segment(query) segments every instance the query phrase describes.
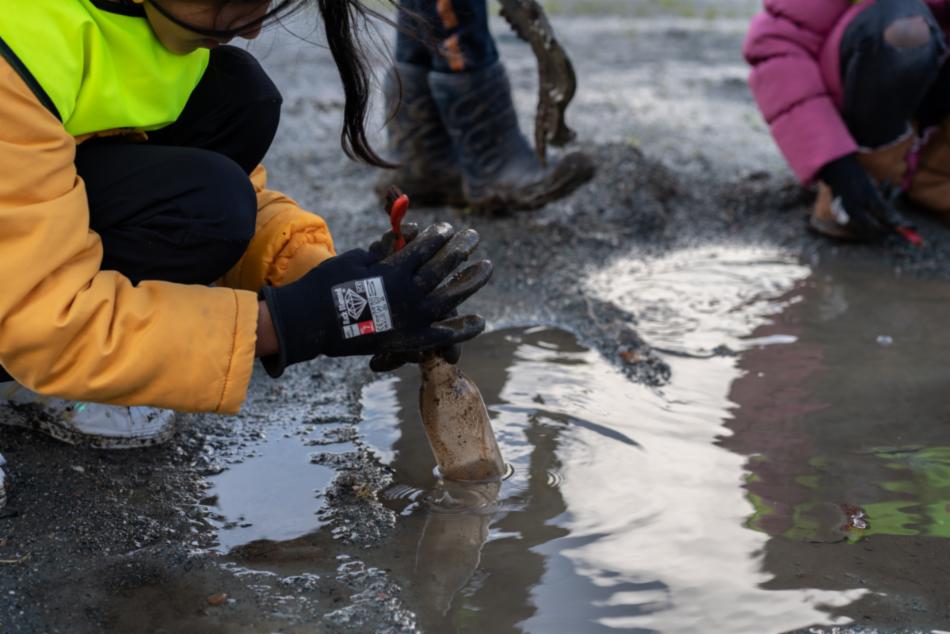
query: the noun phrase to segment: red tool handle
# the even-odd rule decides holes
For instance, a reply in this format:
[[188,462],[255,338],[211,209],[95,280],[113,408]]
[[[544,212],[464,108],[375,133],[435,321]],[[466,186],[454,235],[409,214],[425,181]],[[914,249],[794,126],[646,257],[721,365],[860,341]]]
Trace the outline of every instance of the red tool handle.
[[388,201],[388,214],[390,218],[391,226],[393,233],[396,237],[396,241],[394,245],[394,251],[400,250],[405,246],[406,242],[401,229],[401,223],[407,212],[409,207],[409,199],[407,195],[401,193],[398,189],[394,187],[390,191],[387,197]]
[[915,229],[904,226],[898,226],[895,230],[915,247],[919,248],[924,246],[924,240],[920,234]]

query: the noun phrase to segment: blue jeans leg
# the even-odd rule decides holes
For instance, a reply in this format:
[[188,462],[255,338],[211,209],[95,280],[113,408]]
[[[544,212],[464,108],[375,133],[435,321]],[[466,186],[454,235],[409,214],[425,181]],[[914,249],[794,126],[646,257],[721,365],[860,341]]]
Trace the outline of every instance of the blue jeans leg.
[[488,26],[487,0],[401,0],[399,18],[400,30],[397,37],[396,54],[397,61],[427,68],[437,72],[461,72],[474,71],[490,66],[498,60],[498,52]]

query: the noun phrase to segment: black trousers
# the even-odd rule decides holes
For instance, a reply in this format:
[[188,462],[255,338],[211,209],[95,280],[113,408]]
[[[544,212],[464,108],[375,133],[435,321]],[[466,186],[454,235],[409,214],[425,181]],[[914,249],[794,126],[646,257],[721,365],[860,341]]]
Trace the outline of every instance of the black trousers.
[[[942,31],[931,11],[922,0],[880,0],[860,13],[847,28],[841,41],[841,67],[844,96],[843,118],[856,141],[864,147],[873,148],[886,145],[900,138],[908,129],[909,123],[914,120],[924,127],[938,123],[950,113],[950,65],[943,63],[946,47]],[[922,18],[929,31],[929,38],[913,45],[897,46],[888,42],[884,35],[894,23],[905,18]]]
[[[255,59],[242,49],[222,45],[211,52],[210,65],[176,123],[150,134],[147,143],[132,143],[108,139],[93,139],[78,146],[74,164],[87,189],[91,228],[101,236],[104,249],[102,270],[117,270],[133,281],[156,280],[206,285],[220,278],[240,259],[255,231],[256,199],[248,174],[260,163],[272,142],[278,126],[282,99],[277,89]],[[11,379],[0,367],[0,382]]]

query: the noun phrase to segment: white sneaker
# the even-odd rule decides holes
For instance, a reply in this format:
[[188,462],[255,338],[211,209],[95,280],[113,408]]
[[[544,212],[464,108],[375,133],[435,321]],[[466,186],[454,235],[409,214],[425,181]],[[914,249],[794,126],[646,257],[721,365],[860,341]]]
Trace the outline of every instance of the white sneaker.
[[70,444],[112,449],[135,448],[153,445],[167,441],[174,433],[175,412],[171,410],[148,407],[131,407],[63,400],[59,398],[42,396],[14,382],[0,383],[0,424],[19,426],[37,430]]

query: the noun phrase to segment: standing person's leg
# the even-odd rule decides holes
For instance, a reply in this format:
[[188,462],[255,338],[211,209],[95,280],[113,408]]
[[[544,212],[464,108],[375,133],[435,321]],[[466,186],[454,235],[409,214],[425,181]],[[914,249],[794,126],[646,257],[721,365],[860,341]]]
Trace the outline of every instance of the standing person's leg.
[[462,169],[466,199],[471,206],[486,210],[533,209],[567,195],[594,175],[593,164],[584,154],[569,154],[552,166],[543,166],[520,128],[512,99],[511,87],[503,65],[500,61],[489,29],[486,0],[438,0],[437,6],[444,33],[429,84],[444,123],[458,153]]
[[437,54],[433,56],[432,70],[442,73],[474,72],[491,66],[498,62],[499,56],[489,28],[487,0],[437,0],[434,4],[436,13],[434,32]]
[[415,205],[464,205],[461,170],[456,151],[442,121],[428,85],[428,77],[435,61],[440,21],[434,0],[401,0],[394,66],[387,71],[383,85],[387,113],[388,159],[398,164],[398,169],[384,171],[377,180],[376,192],[384,200],[390,187],[396,186],[409,195]]
[[[585,155],[578,153],[567,155],[554,165],[543,167],[520,129],[511,96],[511,87],[489,30],[486,0],[403,0],[402,6],[416,17],[400,18],[405,31],[397,41],[397,70],[403,82],[403,103],[407,114],[399,114],[389,123],[390,145],[397,162],[420,165],[420,174],[426,164],[446,165],[446,133],[451,142],[453,172],[461,171],[465,204],[481,209],[532,209],[564,196],[593,176],[593,165]],[[384,177],[380,185],[398,184],[406,169]],[[437,160],[416,160],[425,145],[441,151],[428,153]],[[391,80],[390,101],[397,94],[395,82]],[[421,19],[428,28],[411,28]],[[412,134],[414,130],[427,130],[426,136]],[[424,44],[428,57],[413,39]],[[433,119],[432,108],[438,113],[438,123]]]
[[483,0],[400,0],[395,58],[397,62],[444,72],[472,70],[489,65],[498,59],[498,53],[488,27],[487,3]]

